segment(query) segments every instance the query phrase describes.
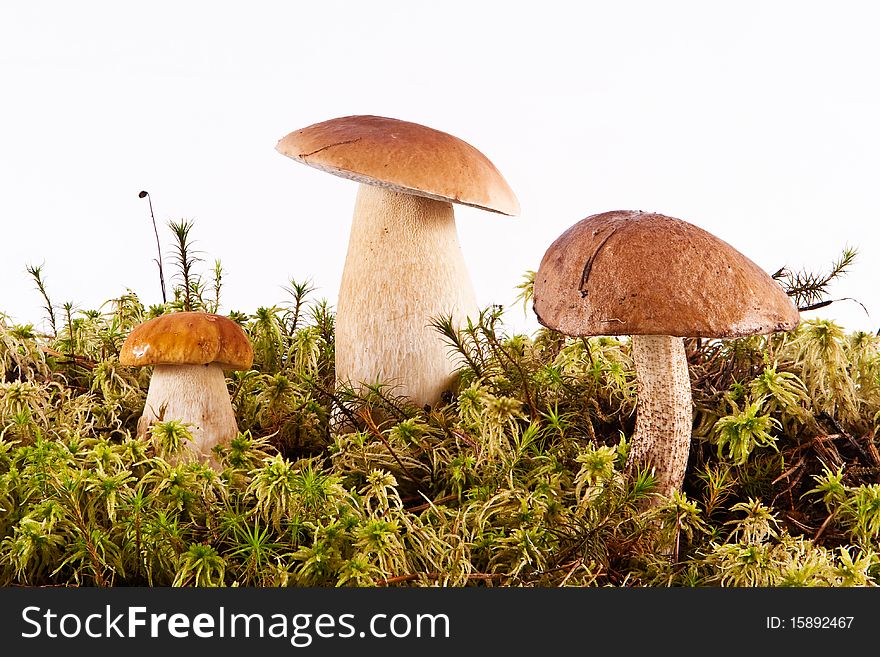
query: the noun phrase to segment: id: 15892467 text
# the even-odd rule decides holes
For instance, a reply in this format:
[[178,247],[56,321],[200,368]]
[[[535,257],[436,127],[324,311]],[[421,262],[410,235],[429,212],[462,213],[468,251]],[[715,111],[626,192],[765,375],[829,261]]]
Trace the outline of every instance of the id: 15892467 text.
[[801,630],[808,629],[851,629],[854,620],[854,616],[794,616],[788,617],[766,616],[766,628],[771,630],[790,629]]

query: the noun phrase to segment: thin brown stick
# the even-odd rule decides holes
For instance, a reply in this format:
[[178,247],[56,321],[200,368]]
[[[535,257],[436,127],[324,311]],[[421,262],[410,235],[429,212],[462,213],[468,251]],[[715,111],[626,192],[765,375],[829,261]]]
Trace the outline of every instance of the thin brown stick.
[[833,517],[833,514],[829,514],[828,516],[819,528],[813,538],[813,540],[817,540],[825,530],[830,523]]
[[880,452],[877,448],[874,442],[875,436],[873,430],[870,434],[865,436],[865,441],[867,445],[868,451],[873,461],[876,466],[880,466]]
[[72,354],[64,354],[53,349],[41,345],[40,350],[44,353],[51,356],[62,359],[67,359],[62,362],[72,362],[85,368],[91,370],[97,365],[95,362],[85,357]]
[[[376,580],[377,586],[386,586],[391,584],[402,583],[416,580],[423,577],[435,581],[441,579],[444,575],[441,573],[414,573],[416,574],[401,575],[383,579]],[[500,579],[506,576],[500,574],[478,573],[473,573],[463,576],[469,580],[479,580],[486,581]]]
[[804,464],[805,460],[802,456],[792,467],[787,470],[782,474],[771,482],[771,484],[775,484],[784,479],[788,477],[799,468]]
[[443,504],[450,501],[458,500],[458,494],[453,494],[413,507],[407,508],[406,510],[411,513],[415,513],[426,510],[432,506],[439,504]]
[[375,436],[382,442],[399,466],[410,480],[414,483],[418,485],[420,484],[419,480],[414,476],[398,456],[382,433],[378,428],[375,423],[368,408],[364,408],[359,411],[358,415],[362,418],[371,434]]

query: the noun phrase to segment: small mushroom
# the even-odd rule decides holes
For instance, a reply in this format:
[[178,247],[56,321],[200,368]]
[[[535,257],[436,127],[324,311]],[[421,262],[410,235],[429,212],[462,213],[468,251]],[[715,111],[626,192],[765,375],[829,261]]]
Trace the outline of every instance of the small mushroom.
[[177,312],[153,318],[135,327],[124,343],[120,355],[120,364],[131,366],[153,366],[145,407],[138,424],[138,435],[144,435],[151,425],[159,421],[177,420],[191,425],[192,442],[187,446],[199,459],[217,467],[211,451],[216,445],[227,445],[237,435],[238,429],[223,371],[249,369],[253,360],[252,346],[244,330],[232,320],[223,316],[200,312]]
[[682,337],[727,338],[792,330],[799,324],[799,311],[782,289],[765,271],[727,243],[688,222],[659,214],[617,210],[588,217],[568,228],[547,250],[536,273],[533,306],[540,324],[570,336],[631,335],[638,393],[636,427],[626,468],[652,466],[660,494],[667,497],[682,487],[692,434],[692,393]]
[[430,325],[431,319],[448,315],[458,324],[479,311],[459,244],[452,204],[460,203],[511,216],[519,211],[519,203],[499,171],[480,151],[454,136],[414,123],[377,116],[348,116],[325,121],[288,134],[275,147],[280,153],[315,168],[360,182],[337,303],[336,326],[336,383],[358,386],[386,381],[397,386],[395,392],[420,405],[435,404],[453,383],[455,366],[440,335]]

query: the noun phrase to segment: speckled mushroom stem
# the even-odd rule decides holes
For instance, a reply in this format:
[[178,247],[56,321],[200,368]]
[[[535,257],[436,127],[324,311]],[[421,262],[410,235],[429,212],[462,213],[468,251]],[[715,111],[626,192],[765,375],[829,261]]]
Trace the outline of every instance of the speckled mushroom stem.
[[692,432],[692,394],[683,339],[669,336],[637,335],[632,337],[632,350],[637,380],[638,398],[636,427],[627,462],[627,470],[632,471],[637,467],[648,466],[653,468],[659,494],[665,498],[681,488],[685,474]]
[[193,441],[185,446],[202,461],[217,468],[217,463],[211,451],[218,444],[227,445],[237,435],[238,429],[223,370],[218,364],[203,365],[156,365],[152,373],[144,410],[138,424],[138,435],[144,435],[151,425],[159,421],[177,420],[190,425]]
[[430,324],[432,319],[449,314],[457,324],[478,313],[475,297],[459,244],[452,205],[448,202],[392,191],[374,185],[360,184],[337,304],[336,325],[336,377],[338,383],[360,384],[382,382],[394,385],[393,394],[405,396],[418,405],[435,404],[453,383],[456,366],[442,337]]

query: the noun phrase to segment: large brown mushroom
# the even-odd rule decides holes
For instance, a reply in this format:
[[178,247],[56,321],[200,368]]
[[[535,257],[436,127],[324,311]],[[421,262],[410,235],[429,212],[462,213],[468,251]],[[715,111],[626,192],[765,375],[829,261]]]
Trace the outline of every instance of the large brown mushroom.
[[218,445],[227,445],[237,435],[238,429],[223,370],[249,369],[253,360],[252,346],[244,330],[232,320],[223,316],[200,312],[179,312],[156,317],[137,326],[124,342],[120,355],[120,363],[130,366],[153,366],[145,407],[138,424],[138,435],[144,435],[155,422],[177,420],[190,425],[192,442],[186,446],[200,460],[217,466],[211,450]]
[[519,211],[518,200],[494,165],[479,150],[451,135],[414,123],[377,116],[349,116],[325,121],[288,134],[276,144],[278,152],[317,169],[360,182],[337,304],[336,325],[336,383],[356,386],[385,382],[396,386],[395,392],[420,405],[436,403],[453,382],[455,366],[440,335],[430,327],[431,319],[449,315],[457,325],[479,311],[459,244],[452,204],[460,203],[511,216]]
[[782,289],[765,271],[727,243],[688,222],[659,214],[628,211],[613,211],[587,217],[566,230],[546,251],[535,278],[533,308],[541,324],[570,336],[630,335],[638,389],[636,427],[626,468],[653,467],[660,494],[667,497],[682,487],[692,434],[692,393],[682,337],[729,338],[791,330],[799,323],[799,311]]

